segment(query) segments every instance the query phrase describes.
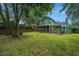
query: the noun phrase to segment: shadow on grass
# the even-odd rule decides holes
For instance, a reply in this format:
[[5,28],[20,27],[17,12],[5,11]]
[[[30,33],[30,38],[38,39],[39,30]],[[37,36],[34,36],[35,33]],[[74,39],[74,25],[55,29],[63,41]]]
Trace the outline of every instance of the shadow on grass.
[[13,41],[26,39],[26,40],[32,36],[33,35],[23,35],[18,38],[13,38],[12,36],[0,35],[0,43],[5,44],[9,42],[13,42]]

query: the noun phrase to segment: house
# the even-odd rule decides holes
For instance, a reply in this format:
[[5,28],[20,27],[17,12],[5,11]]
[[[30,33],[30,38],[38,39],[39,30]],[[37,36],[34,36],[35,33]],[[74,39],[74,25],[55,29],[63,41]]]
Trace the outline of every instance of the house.
[[36,31],[43,32],[48,32],[53,33],[51,32],[56,33],[67,33],[68,31],[67,25],[65,24],[55,22],[54,20],[49,17],[48,18],[47,16],[43,18],[38,26],[38,30]]

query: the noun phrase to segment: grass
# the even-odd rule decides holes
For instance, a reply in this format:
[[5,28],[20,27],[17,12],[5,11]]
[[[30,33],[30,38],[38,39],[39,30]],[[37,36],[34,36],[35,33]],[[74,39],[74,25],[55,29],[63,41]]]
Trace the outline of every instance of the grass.
[[76,55],[74,56],[78,55],[79,57],[79,34],[65,34],[61,35],[57,34],[41,33],[35,32],[27,32],[26,34],[25,32],[21,38],[15,38],[4,36],[0,36],[0,55],[5,56],[3,55],[7,55],[12,56],[10,55],[14,56],[18,56],[16,55],[21,56],[19,55],[26,56],[36,56],[37,55],[44,56],[42,55],[47,56],[64,56],[62,55],[67,56],[69,56]]

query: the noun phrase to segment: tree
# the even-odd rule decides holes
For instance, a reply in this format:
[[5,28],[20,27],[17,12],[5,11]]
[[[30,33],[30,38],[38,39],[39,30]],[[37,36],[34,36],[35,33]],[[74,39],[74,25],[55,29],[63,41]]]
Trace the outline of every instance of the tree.
[[64,6],[62,10],[60,11],[64,11],[65,10],[67,15],[71,22],[74,27],[79,25],[79,4],[73,3],[66,3],[68,4],[64,4]]
[[15,22],[16,22],[15,26],[15,30],[13,35],[14,37],[18,37],[19,33],[18,32],[18,25],[21,17],[23,13],[23,4],[12,4],[13,9],[15,17]]
[[[18,24],[19,26],[19,21],[24,18],[28,23],[33,24],[34,24],[38,25],[40,21],[43,17],[44,16],[49,12],[51,11],[54,6],[54,4],[24,4],[20,3],[22,4],[17,3],[13,3],[9,4],[4,3],[4,4],[1,5],[0,3],[0,14],[4,23],[5,23],[7,31],[8,34],[13,36],[14,37],[19,37],[19,30],[18,26],[19,28]],[[15,26],[14,31],[12,31],[10,23],[13,19],[14,20]],[[2,5],[5,5],[3,6],[4,8],[4,9],[3,11]],[[10,11],[12,12],[9,12]],[[26,19],[27,19],[28,20],[26,20]]]
[[41,4],[25,4],[24,7],[24,13],[25,11],[24,15],[26,20],[27,18],[26,22],[28,22],[30,24],[34,24],[38,25],[44,16],[53,9],[54,5],[55,4],[43,4],[39,3]]
[[6,25],[8,29],[8,35],[9,35],[13,34],[11,32],[10,24],[10,20],[9,13],[8,6],[5,2],[4,6],[5,4],[6,14],[6,21],[7,25]]
[[[8,13],[8,8],[6,4],[0,4],[0,14],[5,25],[7,30],[7,33],[5,34],[10,35],[12,33],[10,32],[10,27],[9,27],[10,25],[9,25],[9,13]],[[6,10],[5,10],[5,15],[4,15],[3,11],[4,12],[2,8],[2,6],[4,7],[3,5],[5,5],[5,8]],[[5,15],[6,15],[6,16]]]

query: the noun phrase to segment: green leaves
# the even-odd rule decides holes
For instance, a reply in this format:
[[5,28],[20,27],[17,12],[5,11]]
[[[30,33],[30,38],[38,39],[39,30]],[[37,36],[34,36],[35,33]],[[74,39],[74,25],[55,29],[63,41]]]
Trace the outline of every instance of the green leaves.
[[[46,4],[39,3],[35,4],[24,4],[24,10],[25,18],[30,20],[32,20],[36,25],[38,22],[38,20],[39,22],[41,18],[49,12],[51,11],[54,6],[54,4]],[[29,18],[27,18],[27,17],[28,17]],[[40,19],[39,20],[39,18],[40,18]],[[26,19],[26,21],[27,21],[27,20]]]
[[[1,16],[3,19],[5,21],[7,19],[7,21],[6,24],[8,24],[6,27],[7,29],[10,28],[11,25],[10,25],[10,21],[13,20],[15,21],[15,23],[13,22],[15,24],[15,31],[13,33],[14,36],[17,36],[19,32],[18,32],[18,25],[19,25],[19,22],[20,20],[23,21],[23,20],[26,20],[27,23],[28,23],[29,26],[30,24],[33,25],[33,24],[36,25],[39,24],[40,20],[42,20],[43,17],[46,15],[47,15],[48,12],[50,12],[54,6],[54,4],[44,4],[44,3],[36,3],[36,4],[35,3],[26,3],[26,4],[23,4],[23,3],[11,3],[11,4],[3,4],[4,6],[1,6],[1,4],[0,4],[0,10],[2,11],[0,12]],[[2,7],[4,7],[4,13],[2,13],[3,10],[2,10],[3,8]],[[10,31],[9,29],[8,31]],[[20,19],[23,19],[23,20]],[[5,10],[7,10],[5,11]],[[5,18],[5,17],[7,17]],[[10,25],[10,26],[9,26]]]
[[68,18],[69,18],[72,24],[72,25],[76,26],[77,25],[78,27],[79,23],[79,4],[77,3],[67,3],[69,4],[64,4],[64,6],[62,10],[60,11],[64,11],[65,10]]

